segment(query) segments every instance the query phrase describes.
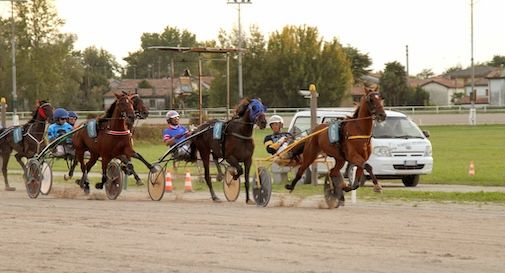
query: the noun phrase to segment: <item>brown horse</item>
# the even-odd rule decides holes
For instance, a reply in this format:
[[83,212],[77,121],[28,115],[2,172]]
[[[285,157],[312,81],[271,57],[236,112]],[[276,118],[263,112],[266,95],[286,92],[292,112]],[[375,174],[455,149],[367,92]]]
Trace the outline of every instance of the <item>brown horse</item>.
[[359,104],[352,118],[348,118],[342,121],[339,133],[339,141],[336,145],[330,143],[328,132],[328,124],[321,124],[315,127],[313,132],[320,132],[311,137],[304,143],[304,147],[301,164],[293,181],[285,186],[288,190],[293,191],[298,181],[307,168],[312,164],[322,151],[335,159],[335,165],[330,171],[329,175],[333,181],[337,181],[337,191],[349,191],[359,187],[359,182],[354,185],[339,185],[340,170],[344,165],[346,161],[357,166],[356,181],[362,181],[363,169],[366,169],[373,181],[374,187],[377,191],[381,191],[381,186],[379,185],[370,165],[366,163],[371,153],[371,147],[370,140],[372,131],[373,119],[380,122],[385,120],[386,116],[383,105],[383,101],[381,96],[376,89],[365,88],[365,94],[361,99]]
[[[79,182],[85,192],[89,192],[89,183],[87,180],[87,175],[100,156],[102,159],[102,182],[96,185],[100,189],[106,181],[106,171],[108,163],[114,158],[118,157],[124,162],[131,165],[130,160],[134,153],[135,153],[132,146],[131,133],[128,129],[127,120],[133,123],[135,117],[135,113],[133,107],[133,102],[127,94],[115,94],[116,98],[116,103],[108,109],[106,116],[110,116],[110,118],[103,117],[98,119],[97,126],[97,138],[92,138],[88,136],[87,130],[82,130],[78,131],[73,135],[72,140],[74,145],[76,157],[80,164],[83,175]],[[90,158],[86,164],[84,162],[84,153],[86,150],[90,151]]]
[[[144,119],[148,117],[149,113],[149,109],[144,103],[136,89],[135,93],[131,94],[127,93],[123,91],[123,94],[128,95],[132,101],[136,119]],[[142,181],[136,172],[134,170],[132,165],[130,170],[136,181],[137,186],[143,185]],[[77,158],[75,158],[72,163],[68,175],[68,180],[72,177],[76,166],[78,162]],[[128,129],[134,134],[134,120],[127,119],[127,125]],[[135,152],[133,157],[140,160],[145,163],[149,164],[148,167],[152,166],[139,154]],[[109,122],[113,111],[108,111],[103,118],[105,119],[105,122]],[[114,109],[115,105],[117,101],[114,101],[109,109]]]
[[[192,134],[205,131],[191,141],[191,149],[193,157],[196,159],[196,151],[198,151],[203,162],[206,182],[213,200],[218,201],[219,199],[214,192],[211,181],[209,168],[210,154],[216,159],[220,158],[225,160],[237,170],[232,179],[238,179],[243,173],[245,178],[246,198],[246,203],[249,203],[249,175],[254,148],[253,133],[253,128],[255,124],[261,129],[266,128],[266,121],[265,114],[266,108],[259,99],[255,99],[243,98],[236,108],[236,115],[230,120],[223,125],[222,141],[214,140],[212,127],[213,128],[217,121],[215,120],[200,125]],[[244,168],[239,164],[244,163]]]
[[23,157],[30,158],[42,150],[45,146],[44,134],[46,126],[46,122],[52,120],[53,108],[49,102],[45,101],[41,101],[37,103],[37,107],[33,112],[32,119],[22,126],[22,139],[17,143],[15,143],[14,136],[15,127],[4,128],[0,130],[0,152],[3,160],[2,169],[6,190],[11,191],[15,190],[15,188],[9,186],[7,174],[7,167],[11,154],[14,149],[17,152],[15,158],[24,171],[25,165],[22,160]]

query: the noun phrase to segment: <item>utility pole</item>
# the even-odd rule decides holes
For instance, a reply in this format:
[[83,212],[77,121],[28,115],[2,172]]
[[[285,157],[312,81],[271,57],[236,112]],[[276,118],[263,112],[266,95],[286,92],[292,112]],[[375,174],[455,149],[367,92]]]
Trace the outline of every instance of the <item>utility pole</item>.
[[470,125],[476,125],[476,111],[475,107],[476,93],[474,80],[475,76],[474,58],[473,29],[473,0],[471,0],[471,72],[471,87],[470,98],[471,106],[469,114],[469,121]]
[[241,20],[241,4],[251,4],[253,3],[249,0],[228,0],[227,4],[237,4],[238,6],[238,50],[239,48],[238,57],[238,83],[239,99],[243,98],[243,87],[242,66],[242,41]]
[[16,44],[15,31],[14,8],[14,2],[26,2],[26,0],[0,0],[1,1],[11,1],[11,30],[12,34],[11,41],[12,68],[12,96],[13,118],[13,125],[15,126],[19,125],[19,117],[17,114],[17,96],[16,65]]

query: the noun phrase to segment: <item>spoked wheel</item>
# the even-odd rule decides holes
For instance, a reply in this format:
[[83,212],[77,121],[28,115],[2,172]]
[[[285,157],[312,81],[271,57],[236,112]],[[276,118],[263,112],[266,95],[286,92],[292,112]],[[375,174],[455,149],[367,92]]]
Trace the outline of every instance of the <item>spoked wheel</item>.
[[253,197],[258,207],[259,206],[266,207],[268,204],[271,197],[272,188],[271,179],[271,178],[267,171],[265,167],[259,167],[257,171],[258,171],[258,174],[260,187],[257,186],[256,179],[256,175],[253,179]]
[[42,178],[40,190],[41,195],[48,195],[52,188],[53,178],[53,176],[52,169],[49,163],[43,162],[41,166]]
[[225,179],[224,183],[223,181],[223,186],[224,192],[226,199],[230,202],[236,201],[239,195],[240,191],[240,179],[233,179],[233,175],[236,171],[235,168],[230,166],[226,168]]
[[[343,176],[339,173],[339,176],[332,180],[328,174],[325,178],[324,185],[324,197],[329,209],[338,208],[343,200],[338,200],[341,198],[343,199],[343,192],[341,196],[340,197],[336,189],[343,180]],[[332,185],[329,184],[332,183]]]
[[111,200],[115,200],[120,194],[123,188],[124,174],[121,167],[119,160],[111,160],[107,166],[106,174],[107,176],[107,180],[105,184],[105,190],[107,197]]
[[148,178],[148,191],[150,196],[153,201],[158,201],[162,199],[164,195],[165,189],[165,169],[163,168],[158,164],[154,164],[152,169],[150,170]]
[[40,192],[42,181],[42,172],[40,163],[37,159],[33,158],[31,158],[27,163],[25,166],[25,184],[28,196],[31,198],[37,198]]

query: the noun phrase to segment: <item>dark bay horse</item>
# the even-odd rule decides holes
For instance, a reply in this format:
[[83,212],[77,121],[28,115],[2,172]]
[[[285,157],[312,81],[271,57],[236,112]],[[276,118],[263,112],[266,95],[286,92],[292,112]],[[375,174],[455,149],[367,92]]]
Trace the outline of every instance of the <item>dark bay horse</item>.
[[[116,104],[108,109],[106,116],[110,116],[110,118],[99,118],[97,125],[97,138],[88,137],[87,130],[82,130],[78,131],[73,135],[72,140],[74,145],[76,157],[80,164],[83,175],[80,181],[81,188],[82,186],[85,192],[89,192],[89,183],[87,180],[87,175],[100,156],[102,160],[102,182],[96,185],[100,188],[106,181],[106,171],[108,163],[114,158],[118,157],[124,162],[131,165],[130,160],[134,153],[135,153],[132,146],[131,133],[128,129],[127,120],[133,121],[135,117],[135,113],[133,107],[133,102],[128,94],[115,94],[116,98]],[[86,164],[84,162],[84,153],[86,150],[90,151],[90,158]]]
[[[313,132],[321,132],[311,137],[304,143],[304,147],[301,164],[291,184],[286,184],[286,189],[293,191],[298,181],[307,168],[312,164],[321,152],[322,152],[335,159],[335,166],[330,170],[329,174],[333,181],[340,176],[340,170],[344,165],[346,161],[357,166],[356,181],[361,181],[361,177],[364,175],[363,169],[367,170],[371,177],[376,191],[380,191],[381,187],[373,174],[372,167],[366,163],[371,153],[371,145],[370,141],[372,132],[373,119],[380,122],[385,120],[386,114],[384,110],[382,97],[376,89],[365,88],[365,94],[361,99],[359,104],[353,116],[342,121],[339,132],[339,142],[331,145],[328,134],[328,130],[329,124],[321,124],[315,127]],[[339,185],[338,191],[349,191],[359,187],[359,182],[354,185]]]
[[[246,203],[249,203],[249,175],[254,148],[253,133],[253,128],[255,124],[262,130],[266,127],[266,121],[265,114],[266,108],[259,99],[255,99],[243,98],[236,108],[236,113],[234,117],[223,125],[222,141],[214,140],[212,127],[213,128],[217,121],[216,120],[210,121],[199,126],[192,134],[205,131],[191,141],[191,149],[193,158],[196,159],[196,151],[198,151],[203,162],[204,167],[205,179],[213,201],[219,200],[214,191],[212,186],[209,167],[211,153],[215,159],[223,159],[237,170],[232,179],[238,179],[243,173],[245,178],[246,198]],[[245,164],[243,169],[240,163]]]
[[[133,94],[127,93],[123,91],[123,94],[128,95],[131,100],[132,100],[135,113],[135,119],[144,119],[148,117],[149,113],[149,109],[144,103],[137,91]],[[111,111],[107,111],[103,118],[104,122],[109,122],[114,108],[116,104],[117,100],[112,103],[109,109],[113,109]],[[132,165],[130,172],[131,171],[136,181],[137,185],[143,185],[139,176],[134,170]],[[134,120],[127,119],[127,126],[130,131],[134,134]],[[70,178],[73,176],[74,170],[78,162],[77,158],[73,163],[69,171],[68,176]],[[133,157],[139,159],[150,167],[150,164],[139,154],[135,152]]]
[[22,139],[17,143],[15,143],[14,136],[15,127],[3,128],[0,131],[0,153],[3,160],[2,169],[5,185],[5,189],[9,191],[15,190],[15,188],[9,186],[7,174],[7,168],[10,157],[10,155],[14,149],[17,152],[15,158],[24,171],[25,165],[22,160],[23,157],[30,158],[42,150],[45,146],[44,134],[46,126],[46,122],[52,121],[53,108],[49,102],[45,101],[41,101],[37,103],[37,107],[33,112],[33,116],[27,123],[22,126]]

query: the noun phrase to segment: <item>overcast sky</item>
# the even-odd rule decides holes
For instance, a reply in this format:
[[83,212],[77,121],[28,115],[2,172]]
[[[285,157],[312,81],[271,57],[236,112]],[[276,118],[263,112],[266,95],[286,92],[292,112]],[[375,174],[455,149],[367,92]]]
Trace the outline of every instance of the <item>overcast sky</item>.
[[[250,25],[257,25],[267,38],[270,32],[279,31],[286,25],[317,27],[325,41],[336,37],[344,45],[350,45],[364,53],[368,53],[373,62],[372,68],[376,71],[384,69],[384,63],[397,61],[406,66],[406,44],[409,49],[408,68],[412,76],[424,69],[431,69],[437,74],[456,65],[469,66],[471,58],[471,15],[470,0],[314,0],[306,1],[284,0],[251,0],[251,4],[241,4],[241,20],[243,29],[247,31]],[[80,49],[93,45],[111,52],[122,64],[124,57],[140,48],[140,35],[145,32],[162,32],[166,26],[176,27],[181,30],[185,29],[195,34],[198,41],[216,39],[220,29],[230,32],[238,23],[238,14],[237,5],[227,4],[227,0],[154,0],[132,1],[106,0],[55,0],[55,4],[60,17],[67,21],[62,31],[76,33],[79,37],[75,48]],[[505,0],[474,0],[474,62],[483,62],[491,60],[494,55],[505,55],[505,38],[503,27]]]

